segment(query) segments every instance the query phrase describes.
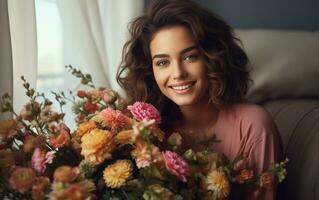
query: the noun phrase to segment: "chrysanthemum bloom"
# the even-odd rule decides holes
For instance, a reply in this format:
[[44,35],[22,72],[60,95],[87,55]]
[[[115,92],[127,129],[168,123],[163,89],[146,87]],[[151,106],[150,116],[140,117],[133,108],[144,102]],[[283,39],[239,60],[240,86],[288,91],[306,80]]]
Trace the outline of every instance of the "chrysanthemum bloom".
[[242,184],[246,181],[252,178],[253,176],[253,171],[251,170],[250,170],[245,169],[241,170],[240,174],[235,177],[236,181],[241,184]]
[[45,177],[37,177],[34,184],[32,187],[32,198],[35,200],[39,200],[44,199],[46,195],[46,191],[50,188],[50,182],[49,178]]
[[132,163],[128,160],[119,160],[114,163],[106,167],[103,173],[103,176],[106,186],[114,189],[115,188],[119,188],[121,187],[131,178],[132,174]]
[[214,197],[218,199],[222,199],[227,197],[230,193],[230,184],[224,172],[220,170],[214,170],[208,174],[206,178],[206,180],[207,190],[212,191]]
[[9,149],[4,149],[0,150],[0,169],[7,169],[11,167],[11,166],[15,164],[14,156],[13,152]]
[[64,182],[69,183],[75,180],[77,177],[79,173],[79,169],[76,167],[73,168],[69,166],[59,166],[54,172],[53,177],[55,182]]
[[81,124],[80,124],[76,131],[76,137],[80,138],[87,133],[96,128],[96,123],[93,121],[87,121],[89,122],[85,122]]
[[260,179],[259,183],[261,187],[263,187],[267,188],[272,186],[272,183],[273,179],[272,174],[265,172],[267,173],[263,173],[260,175]]
[[180,156],[176,153],[171,151],[165,151],[163,154],[164,162],[165,160],[165,165],[167,170],[174,175],[179,179],[184,182],[188,181],[187,180],[186,178],[190,173],[190,168],[187,162]]
[[35,171],[41,174],[45,172],[46,168],[46,164],[51,164],[55,156],[55,152],[54,151],[44,152],[46,151],[39,149],[41,148],[36,148],[33,153],[32,158],[32,166]]
[[101,110],[100,117],[104,125],[112,130],[117,130],[125,128],[130,127],[132,123],[130,119],[118,110],[114,110],[111,108],[107,108],[102,111]]
[[17,167],[11,174],[9,180],[10,187],[15,190],[22,193],[30,189],[34,182],[36,177],[34,172],[32,169],[24,167]]
[[155,163],[162,160],[164,158],[163,157],[158,147],[155,146],[147,143],[141,138],[136,139],[135,148],[131,153],[134,158],[136,162],[136,166],[139,168],[142,168],[150,166],[151,163]]
[[133,105],[129,106],[128,107],[128,108],[134,117],[135,118],[140,121],[145,120],[143,119],[149,120],[154,119],[156,124],[160,124],[161,120],[161,116],[159,111],[152,105],[144,102],[135,102]]
[[168,200],[172,199],[173,195],[173,194],[169,189],[165,188],[158,184],[152,184],[154,185],[150,185],[147,190],[143,193],[143,199],[146,200]]
[[85,134],[81,139],[82,143],[81,145],[82,149],[81,154],[86,158],[84,159],[90,162],[94,165],[97,165],[101,163],[106,159],[112,158],[111,157],[111,153],[113,149],[114,145],[114,143],[113,136],[111,132],[99,129],[94,129],[89,133]]

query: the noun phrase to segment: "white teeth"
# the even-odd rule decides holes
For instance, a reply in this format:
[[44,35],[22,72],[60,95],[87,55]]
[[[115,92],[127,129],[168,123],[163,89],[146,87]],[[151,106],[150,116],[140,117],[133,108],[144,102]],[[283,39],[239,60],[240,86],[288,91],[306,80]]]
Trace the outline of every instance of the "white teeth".
[[173,86],[171,87],[175,90],[184,90],[189,88],[193,85],[190,84],[188,85],[177,86]]

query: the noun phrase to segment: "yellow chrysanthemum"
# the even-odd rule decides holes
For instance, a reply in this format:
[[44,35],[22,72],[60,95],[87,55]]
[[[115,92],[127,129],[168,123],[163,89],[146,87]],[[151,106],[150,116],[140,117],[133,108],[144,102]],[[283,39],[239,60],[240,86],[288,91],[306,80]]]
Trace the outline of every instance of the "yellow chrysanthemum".
[[113,136],[111,132],[99,129],[94,129],[89,133],[85,134],[81,139],[82,143],[81,145],[82,149],[81,154],[86,158],[84,159],[95,165],[102,163],[105,159],[107,159],[111,158],[111,152],[114,146]]
[[96,128],[96,123],[93,121],[87,121],[89,122],[85,122],[81,124],[80,124],[76,132],[76,136],[79,138],[80,138],[87,133],[92,130]]
[[120,132],[115,136],[115,140],[117,144],[129,144],[135,142],[137,136],[134,132],[133,130],[125,130]]
[[206,180],[207,189],[213,192],[213,196],[217,198],[218,199],[224,198],[228,196],[230,192],[230,184],[224,172],[219,170],[213,170],[207,175]]
[[132,172],[132,163],[128,160],[119,160],[105,168],[103,177],[107,187],[113,188],[119,188],[125,184],[127,180],[131,178]]

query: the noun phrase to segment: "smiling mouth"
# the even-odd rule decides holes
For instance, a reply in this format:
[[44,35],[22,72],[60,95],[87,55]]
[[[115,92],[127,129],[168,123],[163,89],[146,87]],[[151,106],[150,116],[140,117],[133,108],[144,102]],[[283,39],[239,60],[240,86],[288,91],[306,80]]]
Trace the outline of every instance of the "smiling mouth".
[[181,92],[186,91],[192,87],[195,83],[196,82],[188,82],[190,83],[176,85],[172,86],[169,86],[169,87],[178,92]]

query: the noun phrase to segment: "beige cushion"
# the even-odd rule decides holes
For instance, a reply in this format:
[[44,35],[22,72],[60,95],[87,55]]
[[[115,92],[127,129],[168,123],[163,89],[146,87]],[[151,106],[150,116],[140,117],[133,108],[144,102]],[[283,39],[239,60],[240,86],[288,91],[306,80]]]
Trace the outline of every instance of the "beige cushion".
[[273,99],[285,97],[294,97],[319,96],[319,32],[289,31],[267,30],[263,30],[236,30],[236,33],[242,41],[245,49],[251,61],[251,76],[253,83],[249,90],[247,98],[255,102],[261,102],[268,99]]

